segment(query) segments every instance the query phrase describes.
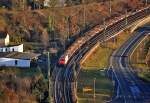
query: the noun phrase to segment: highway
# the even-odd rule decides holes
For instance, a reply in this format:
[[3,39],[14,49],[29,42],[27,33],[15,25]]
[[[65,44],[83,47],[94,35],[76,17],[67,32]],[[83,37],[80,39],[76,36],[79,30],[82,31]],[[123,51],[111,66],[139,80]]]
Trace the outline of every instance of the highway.
[[130,55],[136,46],[137,45],[143,40],[147,37],[145,36],[149,33],[147,31],[143,31],[141,32],[137,32],[126,42],[118,49],[115,51],[111,57],[110,62],[110,66],[109,71],[112,78],[115,82],[115,95],[109,103],[146,103],[149,99],[150,101],[150,83],[145,83],[139,79],[136,75],[132,70],[132,68],[129,62]]
[[[121,20],[110,26],[105,29],[93,37],[88,41],[83,44],[79,49],[75,49],[77,50],[72,54],[71,58],[66,66],[67,67],[62,67],[56,66],[52,74],[52,78],[53,84],[52,82],[53,88],[53,94],[52,94],[54,98],[54,102],[57,103],[75,103],[77,102],[76,91],[76,80],[78,76],[79,71],[80,73],[80,68],[79,63],[82,58],[85,54],[87,52],[99,41],[100,42],[104,42],[104,40],[108,40],[109,39],[115,35],[119,32],[125,29],[125,28],[133,23],[138,20],[141,19],[150,14],[150,8],[148,8],[148,9],[141,12],[134,16],[133,15],[128,17],[128,21],[127,19],[128,24],[126,24],[126,19]],[[118,95],[121,96],[120,93],[120,89],[117,89],[117,96],[114,97],[117,97],[116,101],[119,100],[117,101],[121,100],[117,98],[119,98]],[[72,67],[74,63],[77,65],[76,70],[73,70]],[[118,74],[118,72],[116,69],[112,69],[115,70],[114,73]],[[123,61],[124,63],[124,59],[122,60],[121,58],[121,62]],[[126,101],[126,97],[124,97],[125,99]],[[127,102],[125,103],[129,103],[131,102]],[[122,80],[124,79],[122,78],[121,78]],[[118,102],[113,102],[116,103]],[[116,59],[115,57],[114,59]],[[134,87],[133,89],[135,89]]]

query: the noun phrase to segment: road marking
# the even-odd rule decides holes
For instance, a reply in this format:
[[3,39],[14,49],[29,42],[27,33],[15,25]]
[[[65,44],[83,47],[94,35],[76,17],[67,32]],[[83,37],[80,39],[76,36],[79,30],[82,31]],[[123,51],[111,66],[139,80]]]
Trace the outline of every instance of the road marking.
[[[141,36],[144,32],[139,33],[141,34],[137,34],[137,36],[128,44],[127,45],[127,46],[122,53],[120,58],[119,59],[119,64],[121,68],[121,69],[125,69],[124,68],[121,62],[122,62],[122,57],[130,46],[131,46],[131,44],[135,42],[135,40]],[[126,97],[124,97],[125,103],[126,103]],[[136,98],[135,99],[136,101]]]
[[[119,88],[120,83],[115,71],[114,70],[113,68],[112,67],[112,69],[114,73],[116,78],[119,85],[117,87],[117,96],[114,98],[117,98],[115,99],[120,98],[119,91],[120,93]],[[141,32],[141,33],[137,35],[140,35],[135,38],[133,38],[135,39],[131,41],[123,52],[122,55],[123,57],[123,55],[129,47],[133,42],[134,41],[145,32]],[[113,64],[113,60],[111,59],[113,59],[113,55],[116,54],[117,50],[112,54],[112,55],[110,59],[110,66],[112,66],[113,67],[112,64]],[[124,95],[125,103],[126,103],[126,97]],[[123,68],[124,68],[122,65],[120,65],[122,69]],[[120,64],[121,64],[121,58],[120,58],[119,62],[120,60]],[[130,98],[131,98],[130,94],[129,97]],[[137,99],[135,98],[134,96],[135,100]],[[144,39],[146,38],[145,36]],[[141,42],[140,41],[140,43],[141,43]]]
[[128,103],[126,101],[126,97],[124,96],[125,103]]

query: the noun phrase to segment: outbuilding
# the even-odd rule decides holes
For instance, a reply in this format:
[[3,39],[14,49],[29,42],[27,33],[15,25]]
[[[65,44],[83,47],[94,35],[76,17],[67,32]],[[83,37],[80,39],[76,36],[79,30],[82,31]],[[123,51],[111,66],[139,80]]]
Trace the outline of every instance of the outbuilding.
[[0,47],[0,52],[23,52],[23,44],[18,44],[20,45],[10,45],[2,47]]
[[39,54],[31,53],[25,53],[13,52],[11,53],[0,53],[0,66],[11,67],[16,67],[27,68],[31,67],[35,60],[36,61],[38,58]]

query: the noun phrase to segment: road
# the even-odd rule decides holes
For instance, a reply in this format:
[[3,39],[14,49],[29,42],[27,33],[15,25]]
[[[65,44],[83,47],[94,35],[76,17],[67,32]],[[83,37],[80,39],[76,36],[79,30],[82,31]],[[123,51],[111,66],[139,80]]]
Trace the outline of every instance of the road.
[[137,32],[126,42],[118,49],[115,51],[111,57],[110,62],[110,67],[109,71],[112,73],[111,76],[112,78],[115,82],[115,95],[109,103],[146,103],[149,99],[150,101],[150,84],[146,83],[145,83],[139,79],[136,75],[132,70],[132,68],[129,62],[129,59],[130,55],[134,49],[141,41],[145,39],[147,34],[148,34],[147,31],[139,31],[141,32]]
[[[79,67],[75,70],[72,69],[73,64],[75,63],[79,66],[79,62],[84,54],[90,50],[98,41],[100,42],[104,42],[104,40],[107,40],[113,37],[114,35],[115,37],[117,33],[123,30],[136,21],[150,14],[150,8],[149,8],[142,11],[135,14],[137,15],[132,15],[128,17],[128,19],[123,19],[118,22],[114,23],[114,24],[107,27],[102,31],[98,33],[96,33],[96,35],[90,38],[91,39],[87,41],[79,48],[77,47],[75,47],[75,53],[72,53],[72,55],[66,67],[58,67],[57,65],[55,69],[54,67],[54,70],[52,74],[52,78],[53,84],[52,84],[54,87],[53,92],[54,102],[57,103],[76,103],[77,100],[76,95],[76,80],[78,76],[77,76],[80,71],[80,67]],[[120,89],[117,89],[119,92],[117,92],[117,94],[121,94],[120,93]],[[118,96],[115,97],[117,97],[116,101],[119,101]],[[119,70],[118,71],[115,69],[117,71],[113,72],[117,74]],[[126,24],[126,20],[127,20],[127,23],[129,24]],[[134,87],[133,90],[135,89]],[[129,103],[131,102],[126,102]],[[86,38],[84,39],[86,40]],[[116,59],[115,57],[114,59]],[[122,77],[121,79],[123,79]],[[114,102],[116,103],[118,102]],[[126,97],[125,98],[126,100]]]

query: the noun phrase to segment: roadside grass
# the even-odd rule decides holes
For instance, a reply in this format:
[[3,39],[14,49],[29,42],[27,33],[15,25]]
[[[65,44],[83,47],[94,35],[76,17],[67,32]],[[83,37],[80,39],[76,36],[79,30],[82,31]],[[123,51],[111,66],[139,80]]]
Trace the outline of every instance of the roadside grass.
[[[131,35],[131,33],[127,30],[121,33],[116,37],[108,41],[104,44],[101,44],[90,56],[86,59],[84,63],[81,64],[81,67],[83,68],[90,69],[88,70],[95,68],[93,69],[100,68],[104,68],[108,67],[109,63],[109,59],[113,51],[121,46]],[[114,40],[115,38],[115,42]]]
[[[107,78],[106,79],[105,72],[103,71],[99,71],[102,69],[97,69],[95,70],[82,70],[79,75],[78,86],[78,98],[79,96],[78,101],[80,103],[90,103],[94,102],[93,94],[94,88],[94,78],[96,79],[95,82],[95,92],[96,94],[95,103],[105,103],[105,101],[110,99],[110,98],[113,93],[113,86],[111,81]],[[84,87],[85,88],[90,88],[91,90],[92,91],[84,92],[83,91]]]
[[111,39],[107,42],[107,47],[109,48],[116,49],[122,46],[123,43],[127,41],[125,40],[128,40],[131,36],[132,34],[130,32],[130,28],[122,32],[115,37]]
[[[106,42],[107,43],[99,44],[101,45],[97,47],[93,53],[91,53],[89,57],[81,64],[82,69],[79,75],[78,86],[78,102],[81,103],[106,103],[107,100],[110,100],[110,98],[113,94],[113,85],[112,81],[107,78],[104,72],[102,72],[105,67],[106,69],[109,65],[109,59],[113,51],[118,48],[132,35],[129,31],[130,30],[126,30],[121,33],[116,37]],[[94,102],[93,93],[94,78],[96,78],[96,97]],[[88,88],[92,89],[92,91],[84,93],[83,92],[83,88]]]
[[147,57],[145,55],[147,54],[143,54],[143,52],[142,51],[145,45],[144,46],[146,40],[147,42],[147,39],[145,39],[136,49],[131,56],[130,61],[131,66],[132,64],[133,70],[138,74],[136,75],[144,81],[149,82],[150,82],[150,73],[148,65],[147,66],[145,59],[147,59],[142,57]]
[[87,69],[90,70],[91,68],[91,71],[94,67],[95,69],[107,67],[108,65],[109,58],[113,50],[113,49],[105,47],[100,46],[97,48],[96,49],[88,59],[86,59],[86,60],[82,65],[82,67]]
[[[132,62],[131,63],[132,66],[134,71],[136,72],[138,77],[142,79],[142,80],[146,82],[150,82],[150,74],[149,67],[145,64],[147,63],[140,62],[136,63],[134,60],[134,63]],[[133,58],[131,58],[131,62],[132,60],[133,61]],[[133,56],[135,56],[134,53]]]
[[138,73],[138,76],[145,81],[150,82],[150,72],[142,72]]

